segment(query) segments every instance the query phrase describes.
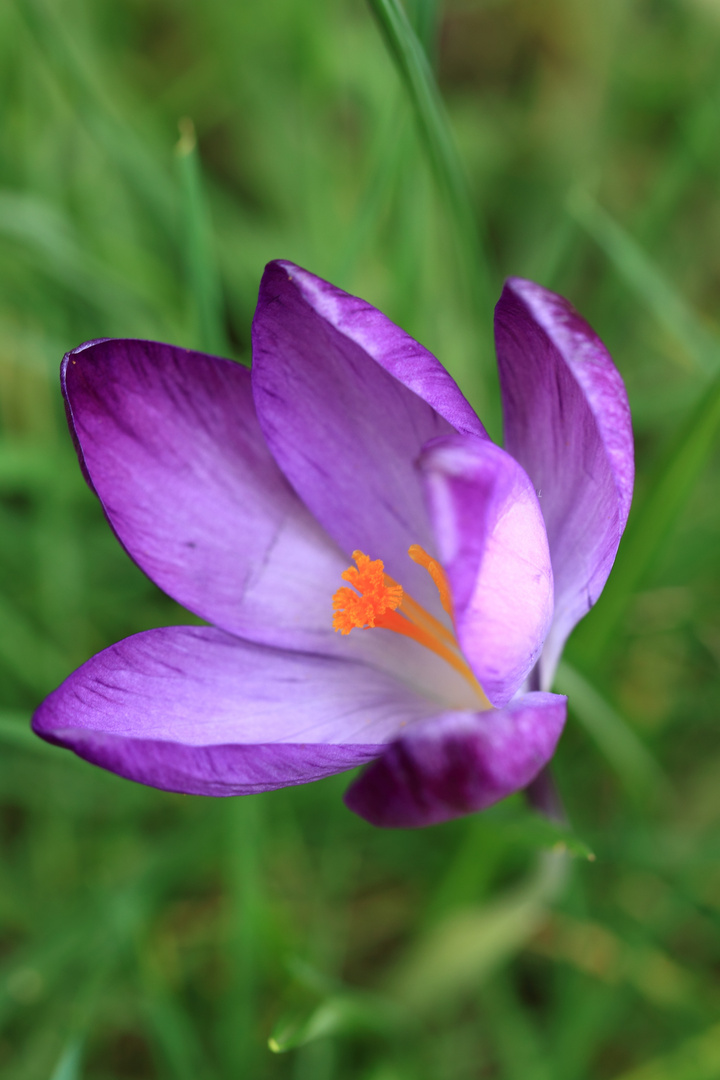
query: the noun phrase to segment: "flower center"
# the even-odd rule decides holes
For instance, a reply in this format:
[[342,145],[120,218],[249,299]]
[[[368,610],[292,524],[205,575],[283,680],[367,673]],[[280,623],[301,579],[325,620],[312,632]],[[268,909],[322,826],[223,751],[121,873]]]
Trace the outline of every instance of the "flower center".
[[[454,633],[419,604],[396,582],[385,573],[382,559],[372,560],[361,551],[354,551],[352,556],[357,566],[351,566],[341,575],[352,587],[341,586],[333,596],[333,628],[345,636],[354,629],[369,628],[387,629],[410,638],[439,655],[466,679],[488,709],[490,704],[461,651]],[[426,569],[437,589],[443,609],[453,618],[452,598],[446,575],[442,567],[418,545],[412,545],[407,552],[413,561]]]

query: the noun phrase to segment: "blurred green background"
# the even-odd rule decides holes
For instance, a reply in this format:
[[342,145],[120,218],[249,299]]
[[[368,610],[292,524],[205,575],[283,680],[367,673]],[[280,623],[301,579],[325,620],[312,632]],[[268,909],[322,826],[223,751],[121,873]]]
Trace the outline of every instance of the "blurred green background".
[[[0,1033],[0,1074],[8,1080],[481,1080],[716,1080],[720,1073],[720,741],[718,737],[720,638],[720,331],[720,0],[407,0],[407,20],[396,0],[203,0],[8,0],[0,6]],[[286,257],[369,299],[437,353],[499,435],[490,332],[493,306],[505,274],[525,275],[567,295],[603,336],[628,384],[637,439],[638,485],[630,526],[606,594],[570,642],[557,687],[570,693],[570,717],[555,773],[572,824],[571,861],[551,847],[559,837],[515,799],[483,815],[419,832],[380,832],[350,814],[341,802],[346,776],[245,800],[176,797],[117,779],[35,739],[27,728],[32,709],[74,666],[127,633],[188,618],[130,565],[81,479],[64,422],[56,370],[63,353],[86,338],[141,335],[249,359],[249,327],[263,264]]]

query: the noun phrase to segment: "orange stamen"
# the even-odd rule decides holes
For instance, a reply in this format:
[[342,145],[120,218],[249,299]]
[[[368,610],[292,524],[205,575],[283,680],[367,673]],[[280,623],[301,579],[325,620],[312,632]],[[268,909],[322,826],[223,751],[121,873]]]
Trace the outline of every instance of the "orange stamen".
[[[382,560],[371,561],[363,552],[357,551],[352,553],[358,569],[351,566],[341,576],[355,588],[340,587],[333,596],[333,628],[346,636],[352,629],[374,627],[387,629],[408,637],[434,652],[449,664],[469,682],[488,709],[490,704],[463,655],[453,633],[404,591],[402,587],[385,573]],[[410,557],[417,563],[427,569],[438,590],[443,608],[452,616],[452,599],[446,576],[441,566],[418,545],[413,545],[409,550]]]
[[345,636],[354,628],[376,627],[377,619],[399,607],[403,598],[403,591],[401,586],[385,578],[383,560],[371,561],[368,556],[360,551],[354,551],[353,556],[358,568],[350,566],[341,576],[358,591],[345,587],[338,588],[333,598],[333,628]]
[[[409,620],[419,626],[423,627],[432,634],[454,647],[457,647],[455,636],[448,628],[411,597],[404,589],[403,596],[399,609]],[[384,580],[391,585],[396,584],[393,579],[386,575]]]
[[375,626],[394,631],[410,638],[434,652],[449,664],[468,681],[476,692],[489,708],[489,703],[479,683],[462,655],[447,646],[427,631],[399,615],[395,610],[377,619]]
[[443,608],[454,620],[454,615],[451,592],[445,571],[420,545],[414,544],[409,548],[408,553],[411,559],[428,571],[438,591]]

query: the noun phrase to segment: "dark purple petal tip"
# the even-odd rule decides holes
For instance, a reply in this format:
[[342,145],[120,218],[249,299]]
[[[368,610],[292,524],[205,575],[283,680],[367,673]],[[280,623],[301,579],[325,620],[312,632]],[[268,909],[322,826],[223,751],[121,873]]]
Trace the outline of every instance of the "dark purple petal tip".
[[345,803],[353,811],[378,827],[415,828],[435,824],[486,808],[529,784],[552,757],[565,722],[567,698],[559,695],[535,692],[517,699],[504,709],[474,713],[448,713],[416,725],[388,747],[382,756],[368,767],[346,792]]

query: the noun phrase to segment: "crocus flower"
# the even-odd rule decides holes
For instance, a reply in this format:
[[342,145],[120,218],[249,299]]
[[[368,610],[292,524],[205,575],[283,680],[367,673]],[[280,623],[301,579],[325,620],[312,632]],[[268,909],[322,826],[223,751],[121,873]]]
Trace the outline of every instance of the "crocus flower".
[[561,297],[525,280],[508,280],[495,312],[506,448],[497,447],[439,360],[371,306],[286,261],[266,267],[253,326],[253,371],[236,363],[162,344],[131,340],[91,341],[65,356],[61,382],[81,467],[125,550],[160,588],[211,625],[153,629],[119,642],[87,661],[41,704],[32,723],[37,734],[123,776],[167,790],[208,795],[239,795],[297,784],[369,763],[345,795],[350,808],[379,826],[422,826],[481,809],[532,782],[554,753],[565,719],[566,698],[549,692],[556,663],[567,635],[598,597],[610,570],[628,513],[634,469],[630,419],[623,383],[600,339]]

